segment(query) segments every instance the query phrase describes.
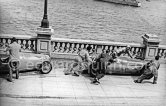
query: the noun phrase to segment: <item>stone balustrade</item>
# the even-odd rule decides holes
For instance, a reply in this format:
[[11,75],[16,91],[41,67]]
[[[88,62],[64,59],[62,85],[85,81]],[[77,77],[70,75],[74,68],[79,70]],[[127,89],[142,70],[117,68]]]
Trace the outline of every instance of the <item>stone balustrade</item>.
[[[87,40],[73,39],[57,38],[53,38],[53,37],[49,40],[51,41],[50,45],[51,49],[50,53],[52,57],[53,58],[57,58],[57,54],[65,55],[63,57],[70,55],[74,55],[76,56],[79,51],[83,48],[87,48],[85,47],[90,46],[92,47],[92,53],[96,53],[96,54],[104,52],[107,50],[108,50],[112,51],[126,46],[129,45],[131,46],[131,52],[133,56],[136,56],[141,59],[145,59],[146,57],[145,52],[147,52],[145,44],[131,43],[112,42],[108,41],[103,41]],[[24,52],[38,53],[37,50],[37,40],[40,39],[36,36],[18,35],[8,35],[4,34],[3,36],[1,33],[0,40],[0,48],[4,48],[6,44],[7,45],[11,43],[11,39],[12,37],[16,37],[17,40]],[[159,45],[157,51],[157,55],[160,55],[162,59],[164,59],[165,61],[166,55],[166,46],[164,45]]]
[[105,52],[107,50],[113,51],[120,48],[125,47],[128,45],[132,46],[131,47],[131,52],[133,56],[140,56],[140,58],[143,58],[143,54],[144,50],[145,49],[143,44],[129,43],[113,42],[107,41],[103,41],[87,40],[71,39],[56,38],[52,38],[51,43],[51,48],[53,49],[51,49],[53,53],[69,53],[76,54],[82,49],[88,47],[86,46],[90,46],[92,47],[92,51],[90,52],[94,53],[98,53]]
[[164,45],[159,45],[157,56],[158,55],[162,58],[160,59],[165,59],[166,57],[166,46]]
[[0,47],[1,49],[5,48],[5,46],[10,44],[11,43],[11,39],[12,37],[16,37],[17,41],[21,46],[23,52],[34,52],[35,54],[37,47],[36,46],[37,44],[36,37],[24,35],[13,35],[3,34],[5,35],[1,35],[0,38]]

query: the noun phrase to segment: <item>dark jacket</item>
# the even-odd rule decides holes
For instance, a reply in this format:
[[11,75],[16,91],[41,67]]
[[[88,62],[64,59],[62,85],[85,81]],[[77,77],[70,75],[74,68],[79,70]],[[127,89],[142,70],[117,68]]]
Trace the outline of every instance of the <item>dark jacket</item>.
[[97,61],[98,62],[112,62],[113,60],[112,56],[106,53],[102,53],[98,56]]

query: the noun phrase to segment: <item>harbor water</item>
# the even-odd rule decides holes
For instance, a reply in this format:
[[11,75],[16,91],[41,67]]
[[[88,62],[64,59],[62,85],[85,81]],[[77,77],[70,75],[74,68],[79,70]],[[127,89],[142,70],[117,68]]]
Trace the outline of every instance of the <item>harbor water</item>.
[[[105,2],[98,1],[94,0],[48,0],[48,15],[49,23],[55,31],[52,37],[65,38],[85,39],[98,40],[114,41],[123,42],[141,43],[142,41],[141,35],[148,33],[159,35],[160,39],[162,40],[160,44],[166,44],[166,0],[152,0],[148,1],[144,0],[137,0],[141,3],[141,7],[136,7]],[[38,26],[40,26],[44,11],[44,0],[0,0],[0,34],[28,35],[36,36],[35,32]]]

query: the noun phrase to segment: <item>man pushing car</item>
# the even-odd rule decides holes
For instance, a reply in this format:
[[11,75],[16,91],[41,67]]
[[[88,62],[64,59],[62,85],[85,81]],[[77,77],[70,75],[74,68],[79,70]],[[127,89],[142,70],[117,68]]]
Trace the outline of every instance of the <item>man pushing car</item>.
[[144,67],[145,67],[144,73],[139,77],[138,78],[138,79],[133,81],[136,83],[140,83],[145,79],[152,79],[150,78],[154,77],[153,82],[153,84],[157,84],[158,72],[158,70],[160,66],[159,60],[159,56],[155,56],[155,60],[152,60],[147,63]]

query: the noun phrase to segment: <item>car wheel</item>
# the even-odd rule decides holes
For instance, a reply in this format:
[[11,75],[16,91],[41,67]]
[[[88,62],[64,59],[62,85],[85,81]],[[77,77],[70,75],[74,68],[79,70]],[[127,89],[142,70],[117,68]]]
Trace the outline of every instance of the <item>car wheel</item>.
[[44,61],[42,64],[41,73],[44,74],[48,74],[52,69],[52,64],[48,61]]

